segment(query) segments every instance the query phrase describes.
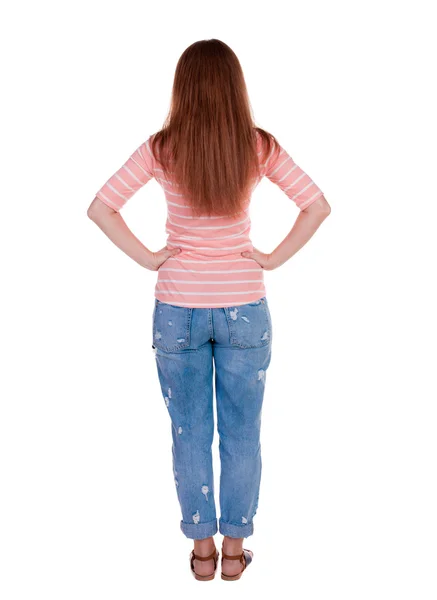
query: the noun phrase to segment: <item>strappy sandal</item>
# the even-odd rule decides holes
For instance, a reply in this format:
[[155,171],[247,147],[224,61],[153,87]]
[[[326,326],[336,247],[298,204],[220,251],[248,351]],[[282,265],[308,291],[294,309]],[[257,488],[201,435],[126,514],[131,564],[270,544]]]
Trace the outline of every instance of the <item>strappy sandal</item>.
[[223,559],[232,560],[240,560],[243,568],[240,572],[234,575],[228,575],[224,574],[222,569],[221,578],[229,581],[241,579],[240,578],[242,574],[247,567],[252,561],[253,557],[253,553],[251,550],[245,549],[242,550],[241,554],[237,555],[229,555],[224,552],[222,544],[222,552],[221,563],[223,566]]
[[[205,581],[214,579],[218,563],[219,553],[215,547],[213,552],[208,556],[204,557],[196,555],[193,548],[190,554],[190,563],[191,571],[196,580]],[[195,572],[194,567],[194,559],[201,561],[205,561],[213,559],[214,563],[214,569],[212,573],[208,575],[200,575]]]

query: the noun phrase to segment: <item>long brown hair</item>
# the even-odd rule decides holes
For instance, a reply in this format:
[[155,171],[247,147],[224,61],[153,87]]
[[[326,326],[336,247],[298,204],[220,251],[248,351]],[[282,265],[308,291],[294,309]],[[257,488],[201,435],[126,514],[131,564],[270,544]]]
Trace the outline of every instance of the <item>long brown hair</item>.
[[[238,58],[229,46],[217,39],[196,41],[182,53],[176,67],[170,109],[162,129],[152,136],[150,145],[153,154],[162,167],[166,179],[171,178],[178,187],[178,193],[182,193],[189,202],[195,216],[204,215],[230,216],[241,211],[250,194],[256,178],[260,175],[259,163],[264,162],[272,149],[279,151],[278,141],[273,135],[255,125],[242,69]],[[262,136],[262,155],[258,158],[256,131]]]

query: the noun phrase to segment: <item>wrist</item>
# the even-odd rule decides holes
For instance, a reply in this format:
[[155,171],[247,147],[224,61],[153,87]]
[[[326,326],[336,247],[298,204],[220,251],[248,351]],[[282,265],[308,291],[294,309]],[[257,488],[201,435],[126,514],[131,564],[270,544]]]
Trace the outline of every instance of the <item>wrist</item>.
[[278,258],[278,256],[273,252],[268,255],[268,268],[269,270],[273,270],[277,268],[282,264]]
[[145,250],[141,253],[140,260],[138,261],[141,266],[149,270],[153,270],[153,252],[152,252],[146,248],[143,249]]

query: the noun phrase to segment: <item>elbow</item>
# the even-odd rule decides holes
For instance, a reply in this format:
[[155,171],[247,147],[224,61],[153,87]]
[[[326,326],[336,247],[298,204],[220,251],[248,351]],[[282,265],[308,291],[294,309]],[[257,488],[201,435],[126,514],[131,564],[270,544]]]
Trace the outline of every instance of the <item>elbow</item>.
[[319,214],[321,219],[324,221],[331,213],[331,207],[325,197],[326,196],[321,196],[317,202],[317,206],[316,210],[317,210]]
[[101,214],[99,214],[97,210],[94,208],[89,207],[86,214],[89,219],[96,224],[97,224],[100,222],[101,218]]
[[93,221],[96,222],[103,213],[109,209],[104,205],[102,203],[96,196],[89,206],[87,210],[87,217]]
[[326,207],[323,208],[323,214],[325,218],[329,216],[331,212],[331,208],[330,206],[326,201]]
[[97,209],[96,199],[94,199],[89,206],[86,213],[88,218],[94,221],[96,217]]
[[322,221],[327,217],[328,217],[331,211],[331,208],[325,197],[322,195],[315,201],[310,204],[307,208],[303,209],[303,212],[319,216]]
[[97,196],[91,203],[87,210],[87,216],[95,222],[100,221],[110,216],[118,213],[119,212],[110,207],[105,203],[101,201]]
[[319,199],[319,208],[320,212],[325,219],[331,212],[331,208],[324,195],[322,195]]
[[331,212],[331,208],[328,204],[326,207],[322,207],[318,212],[320,223],[324,222]]

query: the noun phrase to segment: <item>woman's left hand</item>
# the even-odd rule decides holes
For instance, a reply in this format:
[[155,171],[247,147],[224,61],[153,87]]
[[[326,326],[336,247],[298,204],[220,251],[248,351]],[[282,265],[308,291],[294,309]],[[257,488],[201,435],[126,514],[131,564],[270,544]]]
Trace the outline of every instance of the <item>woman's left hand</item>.
[[151,252],[150,257],[146,266],[150,270],[155,271],[159,270],[160,266],[169,258],[178,254],[182,251],[179,247],[171,250],[166,246],[160,250],[156,252]]

